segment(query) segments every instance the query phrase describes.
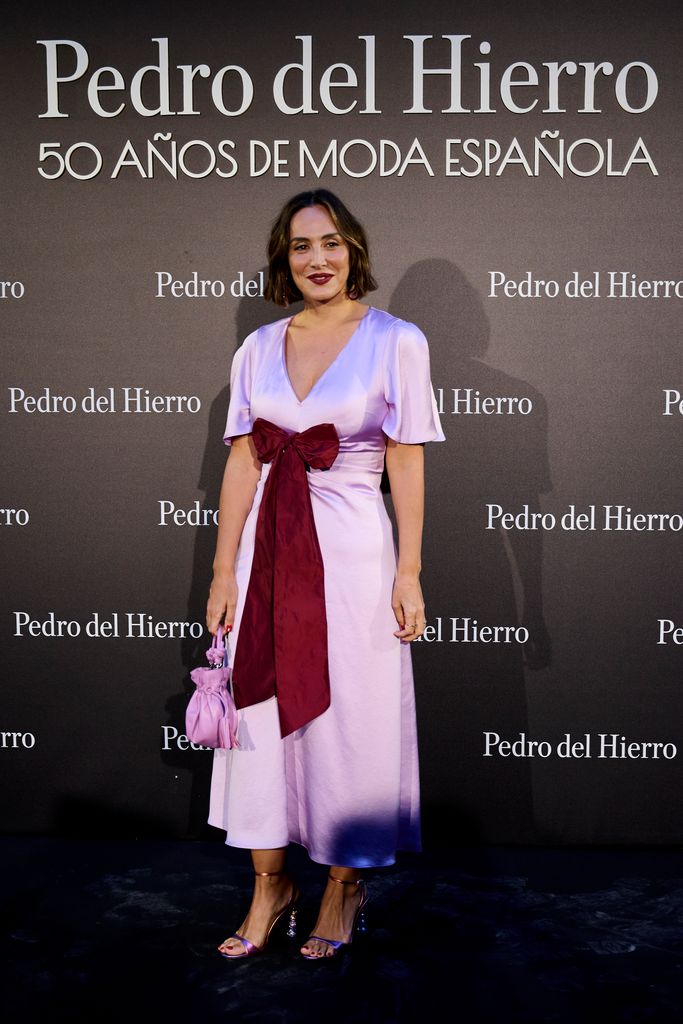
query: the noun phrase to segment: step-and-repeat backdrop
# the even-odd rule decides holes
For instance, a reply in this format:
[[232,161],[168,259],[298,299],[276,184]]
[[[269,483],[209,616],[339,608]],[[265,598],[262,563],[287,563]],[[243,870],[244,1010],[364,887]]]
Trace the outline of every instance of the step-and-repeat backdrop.
[[205,615],[226,449],[222,441],[232,355],[251,329],[284,313],[262,299],[266,240],[273,217],[291,194],[320,184],[338,193],[367,227],[379,289],[365,300],[420,325],[430,343],[433,382],[447,443],[425,446],[427,503],[422,578],[429,627],[412,649],[416,681],[425,823],[459,838],[505,842],[667,843],[681,840],[683,611],[681,599],[683,365],[680,338],[681,26],[678,4],[445,2],[320,4],[240,0],[195,4],[19,5],[3,21],[0,61],[2,88],[0,321],[2,325],[2,697],[0,733],[5,831],[221,837],[206,825],[212,753],[192,746],[183,732],[191,669],[205,661]]

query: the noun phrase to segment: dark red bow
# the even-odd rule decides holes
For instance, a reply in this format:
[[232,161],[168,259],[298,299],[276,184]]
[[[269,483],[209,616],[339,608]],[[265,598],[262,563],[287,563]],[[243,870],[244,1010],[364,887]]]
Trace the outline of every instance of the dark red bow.
[[252,435],[260,461],[272,465],[265,484],[256,525],[254,555],[233,663],[232,684],[236,707],[242,708],[277,696],[281,733],[283,737],[311,721],[329,707],[330,695],[323,563],[314,520],[306,468],[327,469],[333,464],[339,449],[339,439],[333,423],[320,423],[294,435],[260,417],[254,421]]

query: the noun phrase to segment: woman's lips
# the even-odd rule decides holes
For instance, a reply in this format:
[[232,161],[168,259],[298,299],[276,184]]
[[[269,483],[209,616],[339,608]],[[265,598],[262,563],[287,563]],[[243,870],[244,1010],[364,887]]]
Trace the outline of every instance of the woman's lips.
[[316,284],[323,284],[332,278],[332,275],[327,275],[321,274],[319,275],[312,275],[308,277],[308,280]]

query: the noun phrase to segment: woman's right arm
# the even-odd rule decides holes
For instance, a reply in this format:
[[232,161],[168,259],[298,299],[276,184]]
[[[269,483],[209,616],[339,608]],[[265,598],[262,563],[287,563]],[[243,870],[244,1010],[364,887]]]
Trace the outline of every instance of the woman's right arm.
[[233,438],[222,481],[219,506],[219,521],[216,548],[213,565],[213,576],[207,606],[206,621],[209,631],[214,635],[222,619],[226,624],[233,625],[237,600],[237,589],[234,566],[239,543],[245,522],[251,507],[262,469],[251,434]]

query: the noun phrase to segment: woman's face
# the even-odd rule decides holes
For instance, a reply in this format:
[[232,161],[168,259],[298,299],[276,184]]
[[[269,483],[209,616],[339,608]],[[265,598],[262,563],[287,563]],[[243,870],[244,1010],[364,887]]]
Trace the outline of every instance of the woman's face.
[[307,304],[325,302],[344,297],[349,273],[349,250],[325,207],[316,205],[300,209],[290,220],[288,257],[292,279]]

